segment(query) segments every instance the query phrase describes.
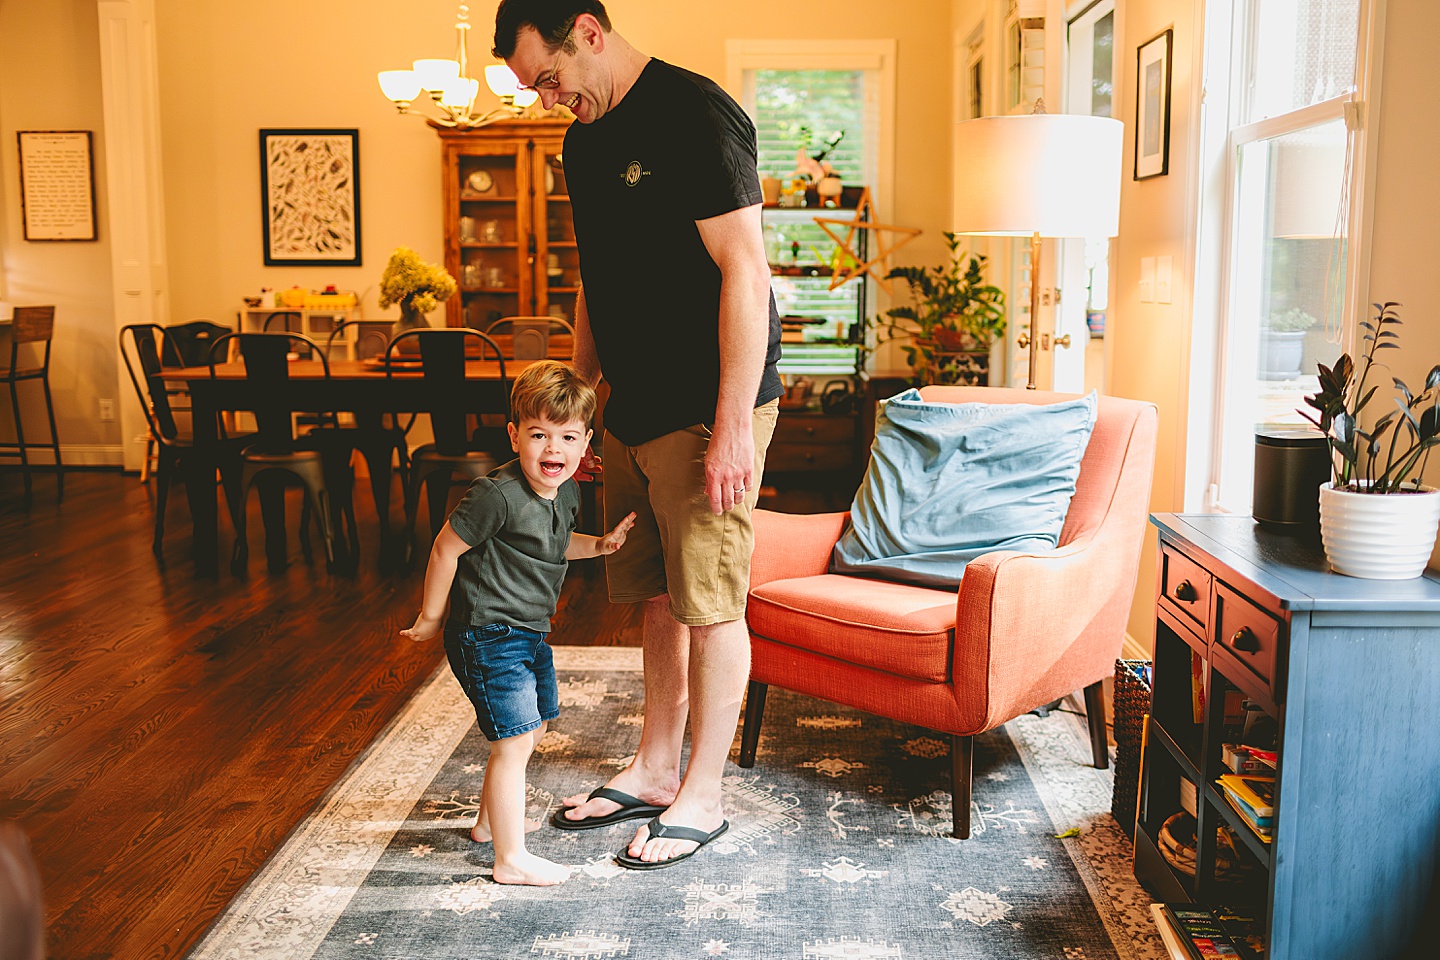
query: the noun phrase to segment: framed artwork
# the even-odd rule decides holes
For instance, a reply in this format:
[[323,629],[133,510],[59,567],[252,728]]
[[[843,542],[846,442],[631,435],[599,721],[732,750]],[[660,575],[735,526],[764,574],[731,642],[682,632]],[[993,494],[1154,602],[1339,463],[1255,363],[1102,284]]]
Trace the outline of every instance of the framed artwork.
[[1140,46],[1136,54],[1138,60],[1135,138],[1134,180],[1167,175],[1170,138],[1171,60],[1173,29],[1168,29]]
[[361,230],[359,192],[358,129],[261,129],[260,138],[264,260],[265,265],[361,265]]
[[91,131],[17,131],[19,155],[23,235],[26,241],[93,241],[97,239],[95,193]]

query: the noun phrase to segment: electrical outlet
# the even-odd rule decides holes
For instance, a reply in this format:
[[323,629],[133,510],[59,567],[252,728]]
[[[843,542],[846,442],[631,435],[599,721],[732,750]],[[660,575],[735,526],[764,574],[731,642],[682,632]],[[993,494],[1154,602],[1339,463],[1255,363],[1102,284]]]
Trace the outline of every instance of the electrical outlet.
[[115,411],[114,400],[110,399],[101,399],[98,401],[99,409],[99,419],[102,421],[113,421],[115,418]]

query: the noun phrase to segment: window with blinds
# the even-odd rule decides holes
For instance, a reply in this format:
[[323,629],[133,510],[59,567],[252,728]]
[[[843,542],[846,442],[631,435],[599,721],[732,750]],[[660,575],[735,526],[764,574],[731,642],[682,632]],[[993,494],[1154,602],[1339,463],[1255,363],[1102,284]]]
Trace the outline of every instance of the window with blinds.
[[797,150],[803,145],[811,157],[821,152],[837,133],[844,132],[844,138],[825,156],[844,183],[857,185],[874,183],[865,154],[866,145],[875,142],[872,83],[864,70],[788,70],[766,69],[750,71],[753,87],[752,114],[757,130],[758,164],[761,175],[784,178],[794,171]]
[[[862,69],[752,69],[745,71],[745,102],[757,129],[757,163],[760,175],[786,179],[795,171],[797,151],[802,148],[812,157],[828,149],[824,158],[847,186],[875,185],[877,164],[873,147],[879,140],[878,71]],[[772,285],[781,315],[800,316],[826,321],[806,328],[806,339],[844,337],[847,326],[864,317],[860,283],[854,280],[831,291],[829,276],[777,275]],[[765,235],[768,260],[776,267],[827,266],[835,245],[813,221],[817,209],[766,210]],[[838,367],[830,357],[824,360],[836,369],[788,369],[796,363],[820,363],[820,357],[800,357],[800,348],[786,344],[785,372],[846,372],[855,369],[853,347]],[[844,135],[834,147],[826,147],[842,130]]]

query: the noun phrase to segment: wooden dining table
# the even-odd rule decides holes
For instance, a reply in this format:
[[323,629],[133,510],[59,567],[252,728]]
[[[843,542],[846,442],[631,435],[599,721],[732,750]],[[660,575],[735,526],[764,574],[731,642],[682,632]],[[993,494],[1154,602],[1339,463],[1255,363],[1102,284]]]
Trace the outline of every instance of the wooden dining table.
[[[218,572],[218,512],[214,477],[220,458],[219,413],[234,411],[253,411],[257,407],[256,386],[247,381],[244,362],[232,362],[210,366],[166,369],[165,380],[186,383],[191,396],[194,451],[186,480],[186,489],[194,527],[193,548],[194,573],[198,576],[215,576]],[[436,399],[416,361],[404,362],[387,373],[384,365],[373,361],[336,360],[329,363],[329,375],[319,360],[294,360],[288,365],[291,406],[300,411],[351,412],[359,424],[378,424],[385,414],[427,412]],[[466,365],[465,393],[442,399],[468,411],[503,412],[507,405],[501,386],[501,364],[495,360],[469,360]],[[388,508],[390,484],[390,448],[381,446],[374,457],[366,456],[380,513],[382,536],[388,537]],[[535,361],[510,359],[504,362],[505,378],[511,380]],[[563,345],[552,343],[551,356],[562,353]],[[382,555],[392,544],[381,544]]]

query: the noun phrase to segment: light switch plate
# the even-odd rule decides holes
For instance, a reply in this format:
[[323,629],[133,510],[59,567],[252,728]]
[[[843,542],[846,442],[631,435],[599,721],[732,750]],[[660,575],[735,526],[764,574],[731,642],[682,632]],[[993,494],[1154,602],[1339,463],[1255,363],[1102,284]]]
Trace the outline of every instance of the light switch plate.
[[1156,258],[1154,292],[1155,302],[1168,304],[1172,302],[1172,271],[1173,263],[1172,256],[1167,255]]
[[1145,257],[1140,260],[1139,298],[1141,302],[1154,302],[1156,262],[1156,257]]

